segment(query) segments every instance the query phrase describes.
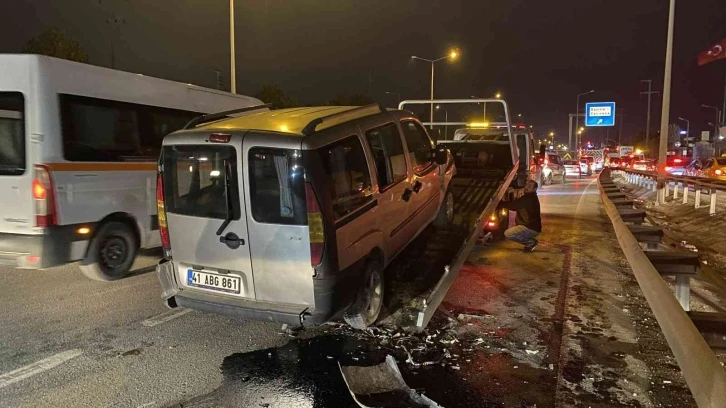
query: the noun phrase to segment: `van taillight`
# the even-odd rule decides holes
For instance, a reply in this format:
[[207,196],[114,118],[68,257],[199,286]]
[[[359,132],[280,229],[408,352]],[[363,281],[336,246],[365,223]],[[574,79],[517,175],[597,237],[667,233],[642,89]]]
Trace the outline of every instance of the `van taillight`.
[[322,260],[325,238],[324,228],[321,209],[318,199],[312,186],[310,183],[306,183],[305,186],[308,224],[311,256],[311,265],[315,266],[320,264]]
[[157,173],[157,212],[159,231],[161,239],[162,245],[165,255],[171,250],[170,242],[167,224],[166,219],[166,215],[164,202],[163,187],[163,181],[161,173]]
[[55,205],[55,195],[51,176],[47,168],[41,164],[34,167],[34,178],[32,184],[32,194],[35,206],[36,227],[47,227],[57,225],[57,215]]

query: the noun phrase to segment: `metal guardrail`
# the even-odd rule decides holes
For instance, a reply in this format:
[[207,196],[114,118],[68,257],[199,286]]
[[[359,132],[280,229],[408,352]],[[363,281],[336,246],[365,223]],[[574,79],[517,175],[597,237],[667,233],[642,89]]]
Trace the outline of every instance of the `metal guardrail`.
[[674,355],[699,408],[712,408],[723,407],[726,400],[726,372],[709,346],[679,303],[671,290],[647,256],[629,228],[623,221],[616,206],[609,198],[602,184],[604,180],[610,178],[610,171],[604,171],[598,178],[600,193],[605,209],[610,219],[623,252],[631,267],[641,289]]
[[[688,204],[690,190],[690,186],[693,186],[695,194],[694,208],[701,208],[701,195],[706,189],[710,197],[710,215],[715,215],[717,208],[717,191],[726,192],[726,181],[702,177],[680,176],[666,176],[665,197],[672,195],[674,201],[682,198],[682,204]],[[629,183],[650,188],[656,191],[657,187],[656,179],[658,175],[652,172],[621,169],[611,169],[614,171],[626,174],[626,178]],[[670,187],[670,183],[674,183],[672,193]],[[682,197],[679,196],[682,189]]]

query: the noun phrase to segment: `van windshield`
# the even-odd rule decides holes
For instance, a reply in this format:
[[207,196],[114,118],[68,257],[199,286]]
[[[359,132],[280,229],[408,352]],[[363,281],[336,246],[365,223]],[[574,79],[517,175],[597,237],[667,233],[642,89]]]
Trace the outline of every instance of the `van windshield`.
[[26,168],[25,149],[24,108],[24,100],[23,95],[19,92],[0,92],[0,175],[20,175],[24,173]]
[[230,219],[236,220],[240,218],[240,211],[237,174],[237,165],[236,150],[230,146],[188,145],[164,146],[162,157],[165,207],[169,213],[199,217],[221,219],[227,219],[230,207],[232,212]]

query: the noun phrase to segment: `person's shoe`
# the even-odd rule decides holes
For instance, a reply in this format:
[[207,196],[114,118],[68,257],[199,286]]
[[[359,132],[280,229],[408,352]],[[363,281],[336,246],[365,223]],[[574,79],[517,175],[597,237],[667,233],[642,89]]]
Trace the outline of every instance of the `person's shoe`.
[[533,244],[529,246],[525,246],[523,249],[524,252],[533,252],[539,243],[539,241],[535,239]]

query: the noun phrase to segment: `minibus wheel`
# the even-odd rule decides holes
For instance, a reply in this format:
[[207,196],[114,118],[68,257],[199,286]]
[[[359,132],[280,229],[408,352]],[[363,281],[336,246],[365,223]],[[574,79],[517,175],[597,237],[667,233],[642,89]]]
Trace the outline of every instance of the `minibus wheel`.
[[120,222],[108,222],[99,229],[90,243],[85,257],[81,262],[79,266],[84,275],[91,279],[101,281],[110,281],[120,279],[127,275],[136,257],[139,245],[136,236],[133,231],[127,224]]
[[383,305],[384,288],[383,269],[378,260],[371,260],[366,264],[365,279],[361,288],[358,290],[352,303],[344,314],[344,320],[353,328],[362,330],[375,323],[379,315]]

